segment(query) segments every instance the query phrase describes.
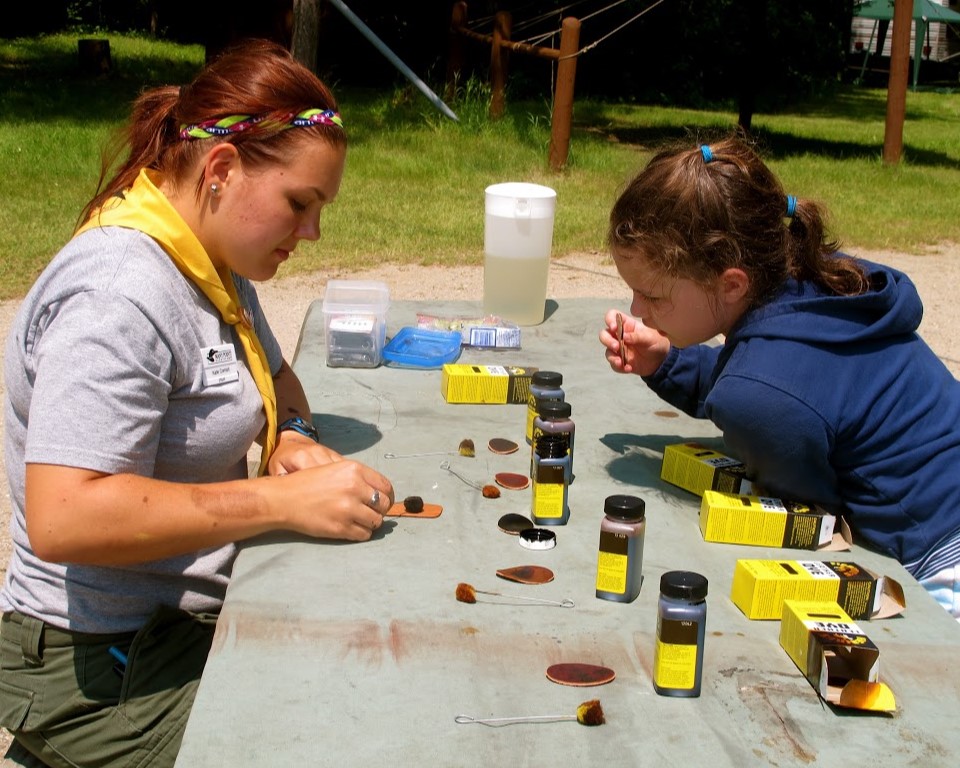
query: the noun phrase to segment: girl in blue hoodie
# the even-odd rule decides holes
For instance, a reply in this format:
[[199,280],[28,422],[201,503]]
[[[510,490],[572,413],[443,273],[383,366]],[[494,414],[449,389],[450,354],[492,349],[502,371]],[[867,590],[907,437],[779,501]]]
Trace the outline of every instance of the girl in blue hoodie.
[[[691,416],[711,419],[722,432],[727,449],[746,465],[749,477],[769,495],[812,502],[846,516],[860,540],[897,559],[959,620],[960,610],[960,385],[917,333],[923,309],[914,284],[900,271],[843,255],[826,236],[822,212],[816,202],[787,195],[776,178],[745,140],[733,137],[714,144],[661,152],[630,182],[612,208],[608,238],[619,273],[633,293],[630,317],[622,319],[622,342],[615,310],[608,311],[600,337],[610,366],[617,372],[638,374],[663,399]],[[704,344],[718,335],[725,337],[722,346]]]

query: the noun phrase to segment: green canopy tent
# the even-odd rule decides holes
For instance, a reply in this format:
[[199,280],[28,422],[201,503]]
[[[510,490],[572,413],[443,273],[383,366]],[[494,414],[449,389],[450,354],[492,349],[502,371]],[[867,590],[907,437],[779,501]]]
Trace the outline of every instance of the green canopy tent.
[[[960,23],[960,14],[931,0],[913,0],[913,18],[915,26],[915,35],[913,65],[913,87],[917,87],[922,50],[930,23]],[[853,16],[878,21],[892,22],[894,14],[894,0],[863,0],[854,5]],[[869,56],[869,44],[865,55]]]

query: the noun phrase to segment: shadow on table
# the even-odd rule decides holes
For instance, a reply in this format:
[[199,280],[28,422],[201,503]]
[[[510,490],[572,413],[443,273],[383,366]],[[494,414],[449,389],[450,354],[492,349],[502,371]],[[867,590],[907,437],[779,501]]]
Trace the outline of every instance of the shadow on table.
[[664,450],[667,445],[695,441],[717,450],[723,451],[723,442],[721,437],[695,437],[675,435],[639,435],[627,433],[608,433],[600,438],[601,443],[619,455],[608,463],[607,470],[612,478],[622,483],[656,489],[661,495],[689,499],[689,493],[660,481],[660,474]]
[[[320,538],[314,538],[298,532],[278,530],[259,535],[242,543],[242,548],[256,548],[263,547],[267,548],[278,545],[283,545],[274,555],[270,555],[247,571],[241,579],[245,580],[255,576],[260,572],[274,567],[274,564],[279,564],[289,550],[284,547],[292,543],[300,543],[312,546],[346,546],[361,545],[365,543],[338,539]],[[387,537],[398,527],[397,519],[389,518],[384,520],[380,528],[373,533],[370,541],[376,541]]]
[[382,437],[382,433],[376,425],[353,418],[327,413],[313,413],[312,420],[320,433],[323,444],[343,455],[348,455],[362,451],[378,443]]

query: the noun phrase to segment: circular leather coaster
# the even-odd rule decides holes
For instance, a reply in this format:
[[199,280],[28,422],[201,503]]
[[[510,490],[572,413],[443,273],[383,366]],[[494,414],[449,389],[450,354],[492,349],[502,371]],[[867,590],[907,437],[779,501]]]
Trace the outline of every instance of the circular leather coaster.
[[518,451],[519,447],[518,443],[504,438],[493,438],[489,440],[488,445],[489,450],[495,453],[503,455],[511,454]]
[[514,535],[518,535],[522,531],[535,527],[533,521],[522,515],[515,513],[509,513],[502,516],[498,522],[498,526],[502,532]]
[[582,687],[596,686],[606,684],[615,679],[615,673],[612,669],[601,666],[583,663],[561,663],[550,666],[546,672],[547,678],[556,683],[569,686]]
[[523,565],[496,570],[496,575],[501,578],[511,581],[524,584],[536,584],[536,585],[548,583],[554,579],[554,572],[548,568],[537,565]]
[[530,477],[524,474],[509,472],[502,472],[496,474],[494,478],[496,483],[502,487],[509,490],[522,490],[528,487],[530,483]]

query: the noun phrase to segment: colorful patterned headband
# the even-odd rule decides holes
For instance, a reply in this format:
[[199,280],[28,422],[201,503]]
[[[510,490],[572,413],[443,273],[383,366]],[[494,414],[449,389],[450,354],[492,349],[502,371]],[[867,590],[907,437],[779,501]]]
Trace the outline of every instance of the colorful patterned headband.
[[[181,124],[179,138],[186,141],[226,136],[244,131],[264,121],[266,116],[234,115],[229,117],[207,120],[191,125]],[[305,127],[313,125],[335,125],[343,129],[344,125],[339,113],[330,109],[324,110],[313,108],[295,114],[289,114],[280,130],[295,127]]]

